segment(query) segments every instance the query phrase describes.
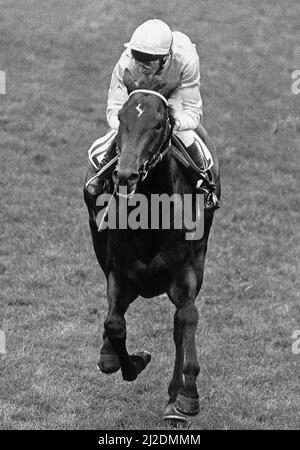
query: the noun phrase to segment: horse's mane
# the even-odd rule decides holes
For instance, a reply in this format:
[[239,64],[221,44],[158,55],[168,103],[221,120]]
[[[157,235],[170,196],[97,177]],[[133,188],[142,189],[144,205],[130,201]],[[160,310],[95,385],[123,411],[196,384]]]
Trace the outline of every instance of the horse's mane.
[[172,106],[170,105],[168,105],[168,114],[170,122],[171,128],[172,134],[173,132],[173,130],[175,123],[174,110]]

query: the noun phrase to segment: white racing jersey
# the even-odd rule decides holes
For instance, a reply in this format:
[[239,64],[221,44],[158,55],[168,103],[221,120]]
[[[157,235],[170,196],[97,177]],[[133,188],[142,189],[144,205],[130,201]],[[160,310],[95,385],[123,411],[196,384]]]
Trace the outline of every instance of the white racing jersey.
[[[175,118],[179,119],[180,125],[179,131],[183,131],[192,130],[196,128],[202,116],[202,101],[200,91],[200,72],[199,57],[197,53],[195,44],[192,43],[188,36],[178,31],[173,31],[173,38],[172,51],[160,73],[168,81],[174,79],[174,76],[179,73],[181,77],[181,82],[179,87],[170,95],[169,102],[173,109]],[[107,107],[107,119],[109,126],[113,129],[117,130],[119,126],[118,113],[122,106],[128,99],[128,93],[123,81],[124,72],[127,67],[134,76],[140,75],[138,66],[131,54],[131,50],[127,48],[121,56],[112,73],[111,82],[108,94]]]

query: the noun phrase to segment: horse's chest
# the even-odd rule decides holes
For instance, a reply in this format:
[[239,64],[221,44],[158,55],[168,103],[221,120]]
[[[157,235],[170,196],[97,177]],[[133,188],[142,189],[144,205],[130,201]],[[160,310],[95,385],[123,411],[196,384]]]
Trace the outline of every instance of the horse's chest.
[[163,233],[161,236],[152,235],[146,236],[150,239],[127,239],[126,245],[121,245],[114,247],[113,258],[115,269],[122,274],[122,278],[128,279],[131,284],[135,286],[139,294],[145,297],[152,297],[166,291],[186,262],[187,250],[187,246],[186,242],[182,243],[175,242]]
[[167,259],[165,253],[159,253],[150,260],[146,261],[141,259],[137,259],[130,264],[126,270],[128,279],[135,284],[139,292],[139,294],[145,297],[151,297],[157,295],[166,291],[176,273],[176,265],[171,261]]

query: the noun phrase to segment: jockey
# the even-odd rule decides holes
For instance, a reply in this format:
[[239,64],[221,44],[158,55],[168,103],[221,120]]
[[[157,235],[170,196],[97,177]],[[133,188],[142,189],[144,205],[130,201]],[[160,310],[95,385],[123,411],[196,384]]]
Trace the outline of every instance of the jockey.
[[[107,103],[107,120],[111,130],[103,137],[94,142],[89,151],[90,160],[95,171],[99,171],[110,162],[115,155],[113,147],[119,126],[118,113],[129,97],[123,80],[123,76],[126,68],[135,76],[160,74],[168,80],[168,75],[175,71],[181,73],[181,82],[178,88],[173,92],[168,100],[174,112],[175,123],[174,134],[183,142],[190,157],[200,169],[204,163],[199,147],[199,140],[195,139],[194,131],[199,124],[202,117],[202,101],[200,91],[200,79],[199,58],[195,46],[186,35],[178,31],[172,31],[168,25],[161,20],[153,19],[143,23],[135,30],[129,42],[125,44],[126,49],[121,56],[114,69],[112,74]],[[93,176],[89,183],[88,190],[92,193],[96,193],[99,180]]]

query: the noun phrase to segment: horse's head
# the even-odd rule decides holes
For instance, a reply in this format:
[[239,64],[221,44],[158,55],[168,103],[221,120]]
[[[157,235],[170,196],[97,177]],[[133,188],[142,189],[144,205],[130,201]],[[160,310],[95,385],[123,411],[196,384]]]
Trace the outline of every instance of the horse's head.
[[129,94],[129,98],[119,113],[119,119],[120,123],[117,140],[117,149],[119,153],[119,157],[118,164],[113,174],[113,179],[116,186],[120,185],[124,185],[128,187],[129,193],[133,193],[140,176],[144,174],[157,160],[160,156],[162,150],[169,140],[172,130],[173,122],[166,98],[169,97],[171,92],[178,87],[179,83],[165,83],[161,77],[155,76],[150,79],[144,78],[136,82],[130,72],[126,69],[124,77],[124,82]]

